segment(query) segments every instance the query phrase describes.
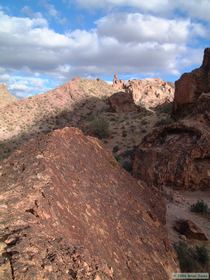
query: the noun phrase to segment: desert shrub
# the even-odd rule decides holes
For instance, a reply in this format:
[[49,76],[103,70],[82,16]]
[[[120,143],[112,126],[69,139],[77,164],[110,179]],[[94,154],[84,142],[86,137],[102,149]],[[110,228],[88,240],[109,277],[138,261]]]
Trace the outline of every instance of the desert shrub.
[[115,156],[115,158],[121,165],[123,160],[123,159],[120,155],[116,155],[118,156]]
[[201,213],[207,213],[209,209],[208,210],[208,205],[202,200],[198,200],[195,204],[191,205],[191,210],[192,212]]
[[209,257],[208,252],[206,247],[202,245],[202,246],[191,247],[186,244],[185,242],[181,241],[175,244],[175,249],[177,253],[181,270],[181,271],[186,272],[197,272],[201,271],[204,266],[208,265],[209,261]]
[[132,170],[132,162],[127,160],[123,162],[122,166],[126,171],[131,172]]
[[142,126],[143,125],[147,125],[148,123],[148,121],[144,119],[141,121]]
[[162,113],[171,114],[172,112],[172,103],[167,103],[169,104],[164,104],[164,106],[162,106],[161,111]]
[[109,135],[109,125],[107,121],[103,118],[95,118],[90,122],[89,129],[91,133],[92,134],[97,137],[101,139],[103,138],[107,138]]
[[123,157],[132,157],[134,152],[133,149],[127,149],[129,150],[125,150],[122,154]]
[[204,265],[208,264],[209,260],[209,256],[208,251],[206,247],[202,245],[203,246],[196,246],[195,250],[196,254],[196,258],[198,262]]
[[193,250],[184,242],[181,241],[176,244],[175,245],[175,249],[177,253],[181,270],[181,271],[186,272],[192,272],[195,266],[196,260],[195,262],[194,254]]
[[117,146],[114,146],[112,151],[114,152],[112,153],[115,153],[119,151],[119,146],[115,145]]
[[163,119],[156,122],[155,125],[156,127],[168,125],[172,123],[173,122],[171,118],[166,118],[168,119]]

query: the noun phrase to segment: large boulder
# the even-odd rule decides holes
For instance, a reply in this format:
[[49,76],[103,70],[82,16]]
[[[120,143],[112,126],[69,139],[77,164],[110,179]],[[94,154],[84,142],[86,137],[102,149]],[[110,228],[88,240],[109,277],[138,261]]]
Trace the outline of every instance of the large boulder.
[[131,94],[133,93],[120,91],[120,92],[115,93],[111,96],[109,97],[108,102],[111,108],[114,112],[119,112],[117,113],[124,112],[129,112],[138,111],[139,109],[139,108],[134,102],[133,95]]
[[182,122],[169,125],[155,130],[144,138],[142,142],[136,150],[133,166],[133,172],[134,176],[143,180],[149,185],[153,185],[157,187],[168,186],[173,188],[197,190],[198,189],[207,189],[210,185],[210,136],[208,131],[209,127],[207,123],[197,122],[187,120]]
[[195,223],[190,220],[181,220],[183,219],[175,221],[174,228],[177,231],[182,235],[183,235],[189,239],[193,239],[198,240],[207,241],[208,239],[206,235]]
[[107,280],[150,279],[154,278],[158,280],[169,279],[172,272],[179,271],[172,249],[168,241],[167,234],[164,224],[165,216],[164,202],[156,189],[147,189],[121,168],[109,152],[104,149],[101,142],[93,138],[84,136],[80,130],[73,128],[65,128],[31,140],[2,162],[0,169],[0,241],[0,275],[10,275],[12,279],[62,279],[95,280],[103,279]]
[[190,73],[186,73],[182,75],[178,81],[176,81],[175,85],[174,108],[173,108],[175,116],[176,115],[183,115],[186,111],[186,115],[192,107],[192,106],[196,104],[199,97],[204,93],[210,93],[210,48],[206,48],[204,52],[204,55],[203,62],[200,68],[194,70]]

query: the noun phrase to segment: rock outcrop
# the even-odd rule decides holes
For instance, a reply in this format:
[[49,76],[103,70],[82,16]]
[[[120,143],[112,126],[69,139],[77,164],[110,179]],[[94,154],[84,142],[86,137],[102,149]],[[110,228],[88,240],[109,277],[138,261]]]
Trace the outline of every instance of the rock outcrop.
[[171,103],[173,101],[174,95],[174,87],[173,83],[169,83],[157,78],[151,78],[140,80],[135,79],[133,80],[129,80],[126,82],[121,81],[123,80],[119,80],[117,76],[115,74],[113,81],[113,87],[116,89],[132,94],[133,98],[134,101],[136,105],[147,108],[154,108],[163,104]]
[[117,113],[124,112],[130,112],[137,111],[140,109],[134,102],[133,96],[132,93],[128,92],[124,92],[123,91],[115,93],[113,95],[109,97],[108,102],[111,108],[114,112],[119,112]]
[[[187,115],[183,119],[170,125],[165,126],[155,130],[144,138],[142,142],[136,150],[133,168],[133,175],[144,180],[150,185],[155,185],[156,187],[165,186],[169,186],[174,188],[187,189],[202,189],[209,188],[210,184],[210,135],[209,131],[210,117],[210,92],[201,93],[201,84],[206,86],[202,91],[208,91],[209,76],[206,71],[202,78],[194,81],[195,92],[193,99],[191,92],[189,98],[186,97],[185,100],[193,100],[194,104],[190,109],[186,103]],[[177,111],[181,108],[185,109],[183,102],[179,102],[178,96],[181,96],[181,91],[182,77],[178,84],[178,88],[176,82],[176,90],[174,103],[174,107]],[[205,52],[204,61],[201,69],[196,70],[185,77],[197,76],[197,73],[204,73],[204,69],[208,68],[209,58],[207,59],[209,52],[209,48]],[[183,92],[187,95],[187,91],[183,88]],[[182,79],[186,82],[185,78]],[[188,86],[191,87],[190,83]]]
[[117,74],[115,74],[113,80],[113,84],[112,85],[115,89],[120,90],[124,89],[125,85],[125,82],[121,80],[119,80]]
[[154,108],[163,104],[170,103],[173,101],[174,95],[174,88],[171,83],[168,83],[159,79],[154,79],[150,78],[152,79],[137,80],[133,80],[129,81],[128,82],[126,86],[126,90],[131,93],[136,104],[142,106],[146,108]]
[[190,220],[178,220],[175,222],[174,229],[177,231],[182,235],[184,235],[186,238],[191,239],[207,241],[208,239],[206,235],[195,223]]
[[[182,117],[184,113],[185,114],[188,114],[194,105],[197,106],[197,102],[200,96],[204,93],[210,93],[210,48],[207,48],[206,50],[205,48],[203,62],[200,68],[194,70],[190,73],[186,73],[182,75],[178,81],[176,81],[175,86],[174,107],[173,109],[176,116],[181,114]],[[209,105],[210,107],[210,102]]]
[[144,138],[142,142],[136,151],[133,167],[133,172],[134,176],[146,181],[148,185],[152,184],[157,187],[164,186],[169,186],[173,188],[188,189],[202,189],[209,188],[210,184],[210,137],[208,131],[209,127],[199,122],[187,122],[177,123],[161,128],[155,130]]
[[6,85],[2,84],[0,84],[0,108],[6,106],[12,102],[16,101],[17,99],[16,97],[9,93],[8,89],[7,89]]
[[93,138],[84,136],[80,130],[73,128],[64,128],[31,140],[27,144],[23,145],[8,158],[1,163],[0,176],[0,275],[11,275],[11,279],[55,279],[102,280],[155,279],[160,280],[169,279],[172,272],[178,271],[172,250],[168,241],[166,230],[163,224],[165,217],[164,203],[155,189],[147,189],[121,168],[109,152],[104,149],[101,142]]

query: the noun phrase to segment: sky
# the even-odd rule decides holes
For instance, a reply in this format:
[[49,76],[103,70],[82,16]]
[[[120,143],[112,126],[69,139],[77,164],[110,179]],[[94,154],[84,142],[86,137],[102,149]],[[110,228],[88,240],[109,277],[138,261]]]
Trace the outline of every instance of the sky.
[[19,97],[28,97],[48,90],[66,82],[74,77],[79,76],[87,78],[100,78],[110,82],[115,72],[122,79],[158,77],[168,81],[176,81],[182,73],[190,71],[201,64],[204,48],[210,47],[210,0],[93,0],[0,0],[0,83],[6,83],[11,93]]

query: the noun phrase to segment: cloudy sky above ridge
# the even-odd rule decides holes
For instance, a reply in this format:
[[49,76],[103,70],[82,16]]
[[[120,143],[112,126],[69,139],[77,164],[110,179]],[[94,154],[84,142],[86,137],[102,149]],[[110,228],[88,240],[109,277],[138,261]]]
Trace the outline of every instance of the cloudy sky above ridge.
[[107,80],[111,80],[114,73],[118,73],[122,79],[152,77],[159,77],[166,80],[175,81],[182,73],[200,65],[204,48],[210,46],[210,0],[173,0],[151,0],[147,1],[135,0],[46,0],[29,1],[1,0],[0,5],[0,82],[7,83],[10,91],[18,96],[24,97],[43,92],[67,81],[75,76],[94,78],[98,77]]

